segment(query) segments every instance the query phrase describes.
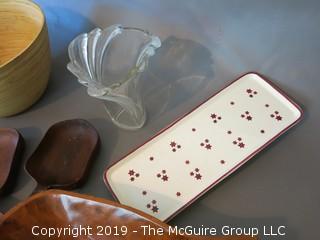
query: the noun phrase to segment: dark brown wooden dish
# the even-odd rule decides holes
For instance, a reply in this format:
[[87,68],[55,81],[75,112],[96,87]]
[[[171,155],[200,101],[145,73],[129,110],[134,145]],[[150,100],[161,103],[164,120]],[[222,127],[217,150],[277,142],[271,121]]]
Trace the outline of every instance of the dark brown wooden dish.
[[23,139],[17,130],[9,128],[0,128],[0,195],[7,194],[11,192],[13,188],[16,179],[17,169],[23,148]]
[[[238,237],[186,237],[168,234],[169,226],[163,223],[159,220],[142,212],[111,201],[59,190],[51,190],[36,194],[19,204],[4,215],[0,221],[0,232],[1,240],[19,240],[23,239],[34,240],[48,240],[48,236],[40,235],[36,236],[32,234],[32,229],[35,225],[45,229],[57,227],[84,226],[93,228],[91,237],[84,234],[75,238],[70,233],[59,237],[55,236],[49,239],[71,240],[72,239],[110,240],[119,239],[141,240],[148,239],[157,240],[155,239],[169,240],[174,239],[178,240],[189,239],[198,240],[202,239],[231,240],[239,240],[254,239],[254,238],[238,236]],[[161,228],[165,231],[163,236],[155,236],[145,235],[141,230],[141,226],[148,225],[155,228]],[[102,234],[102,236],[97,236],[98,226],[109,226],[113,231],[111,235]],[[118,229],[118,233],[122,233],[120,229],[121,226],[126,226],[128,231],[125,235],[115,236],[115,229]]]
[[95,156],[99,143],[99,135],[93,126],[85,120],[79,119],[74,119],[57,123],[50,127],[39,145],[26,164],[26,171],[37,181],[38,185],[36,191],[53,188],[68,189],[74,188],[82,184],[86,178],[90,164]]

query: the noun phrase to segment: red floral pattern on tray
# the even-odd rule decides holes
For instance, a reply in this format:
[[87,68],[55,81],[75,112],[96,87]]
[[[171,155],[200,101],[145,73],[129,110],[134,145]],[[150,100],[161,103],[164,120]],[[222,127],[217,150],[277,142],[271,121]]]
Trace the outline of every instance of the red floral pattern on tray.
[[206,139],[200,143],[200,146],[206,149],[207,150],[212,150],[213,148],[214,147],[210,144],[210,140],[208,139]]
[[171,141],[169,145],[170,145],[172,152],[176,152],[177,150],[181,149],[181,145],[174,141]]
[[202,180],[202,176],[203,177],[201,173],[200,174],[200,169],[199,168],[195,168],[194,170],[190,172],[190,176],[194,177],[194,179],[198,180]]
[[244,143],[242,138],[240,137],[239,137],[233,141],[233,144],[239,147],[240,148],[245,148],[245,143]]
[[146,205],[147,209],[148,209],[153,213],[157,213],[159,212],[159,208],[157,204],[157,201],[156,200],[152,200],[151,202]]
[[252,98],[259,93],[257,91],[250,88],[249,88],[245,90],[247,91],[246,92],[250,98]]
[[[286,129],[297,114],[290,114],[291,109],[287,107],[290,103],[282,105],[287,100],[283,99],[273,100],[280,95],[274,93],[275,89],[271,88],[265,89],[266,83],[248,79],[243,82],[239,81],[233,91],[232,85],[224,90],[218,98],[213,97],[197,109],[191,112],[183,119],[159,134],[148,143],[123,159],[123,161],[129,160],[125,168],[120,164],[114,169],[122,172],[114,175],[118,178],[119,185],[114,184],[119,201],[155,215],[158,219],[165,220],[172,217],[175,212],[188,205],[188,203],[234,171],[278,135]],[[128,178],[130,183],[123,187],[123,175]],[[163,209],[159,210],[159,201]],[[167,210],[165,206],[171,206]]]
[[253,118],[249,111],[245,111],[242,115],[241,113],[241,118],[246,119],[248,121],[252,121],[253,119]]
[[270,113],[270,117],[273,118],[278,121],[282,121],[283,117],[280,115],[279,111],[274,111],[271,115]]
[[140,177],[140,173],[136,172],[132,169],[128,171],[129,179],[131,182],[135,181],[136,179]]
[[217,123],[222,120],[222,117],[215,113],[212,113],[210,116],[211,120],[212,118],[213,123]]
[[162,172],[157,173],[157,178],[161,179],[163,182],[167,182],[169,180],[169,176],[167,175],[167,171],[165,170],[160,171]]

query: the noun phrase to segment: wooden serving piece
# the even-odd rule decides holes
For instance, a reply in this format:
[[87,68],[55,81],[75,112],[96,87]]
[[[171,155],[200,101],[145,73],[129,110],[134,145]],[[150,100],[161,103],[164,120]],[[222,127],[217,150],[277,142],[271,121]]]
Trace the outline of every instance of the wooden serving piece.
[[23,148],[23,137],[19,134],[17,130],[9,128],[0,128],[0,194],[6,194],[10,192],[15,182],[15,177],[17,169],[18,164],[20,159]]
[[[98,240],[113,240],[117,239],[138,240],[154,240],[158,239],[165,240],[202,240],[243,240],[256,239],[247,236],[227,237],[190,237],[171,235],[168,234],[169,229],[168,225],[155,218],[135,209],[107,200],[59,190],[51,190],[36,194],[19,204],[4,215],[0,222],[0,235],[2,240],[19,240],[23,239],[34,240],[47,240],[49,236],[44,236],[40,235],[36,236],[32,234],[32,227],[37,226],[44,228],[53,228],[78,226],[91,227],[93,236],[89,237],[83,234],[75,239],[83,240],[91,239]],[[128,230],[126,234],[117,236],[114,234],[109,235],[103,234],[97,237],[97,226],[110,226],[115,234],[114,229],[118,228],[118,233],[123,233],[119,230],[121,226],[126,226]],[[154,228],[162,228],[165,234],[161,236],[156,235],[154,236],[146,235],[139,229],[144,225],[148,225]],[[49,239],[70,240],[75,238],[69,234],[65,234],[59,238],[55,235]],[[131,231],[136,229],[137,232]]]
[[65,189],[71,189],[80,185],[85,179],[87,175],[89,166],[93,159],[98,148],[99,142],[99,135],[93,126],[85,120],[79,119],[75,119],[71,120],[68,120],[57,123],[50,127],[39,145],[26,164],[26,170],[36,181],[38,185],[34,192],[37,192],[46,189],[54,188]]
[[50,54],[48,32],[44,14],[38,5],[29,0],[0,0],[0,117],[4,117],[14,115],[29,108],[33,104],[41,97],[47,87],[51,66],[51,59]]

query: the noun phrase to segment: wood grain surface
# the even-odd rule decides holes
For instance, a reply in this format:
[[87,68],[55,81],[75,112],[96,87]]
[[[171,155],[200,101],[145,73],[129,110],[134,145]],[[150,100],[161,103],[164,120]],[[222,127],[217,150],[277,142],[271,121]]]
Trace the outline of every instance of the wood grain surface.
[[50,127],[37,148],[26,163],[26,169],[31,176],[37,181],[38,185],[37,191],[50,188],[68,189],[72,189],[82,184],[87,178],[89,172],[89,168],[92,164],[96,156],[99,146],[99,135],[96,129],[88,122],[82,119],[72,119],[56,123]]
[[0,195],[6,194],[11,192],[17,177],[17,172],[20,161],[21,155],[23,148],[23,139],[17,130],[9,128],[0,128]]
[[39,7],[31,1],[27,0],[0,0],[0,117],[14,115],[28,108],[40,98],[47,86],[50,70],[50,55],[48,33],[44,15]]
[[[40,240],[48,239],[48,236],[34,236],[32,233],[32,226],[40,226],[43,228],[55,227],[82,226],[89,226],[95,229],[98,225],[114,227],[126,226],[129,229],[138,229],[143,225],[148,225],[155,228],[162,228],[164,232],[163,236],[153,235],[155,236],[144,235],[143,231],[136,231],[138,232],[128,231],[124,236],[117,236],[113,234],[109,236],[93,236],[88,238],[87,236],[78,236],[76,239],[113,240],[118,239],[138,240],[150,239],[154,240],[158,239],[167,240],[188,240],[242,240],[257,239],[246,236],[208,237],[188,237],[169,234],[168,225],[151,216],[137,210],[111,201],[64,191],[56,190],[52,190],[36,194],[18,205],[3,216],[0,220],[0,235],[2,240],[15,240],[26,239],[31,240],[35,239]],[[67,233],[60,238],[52,237],[49,239],[57,239],[66,240],[75,239]]]

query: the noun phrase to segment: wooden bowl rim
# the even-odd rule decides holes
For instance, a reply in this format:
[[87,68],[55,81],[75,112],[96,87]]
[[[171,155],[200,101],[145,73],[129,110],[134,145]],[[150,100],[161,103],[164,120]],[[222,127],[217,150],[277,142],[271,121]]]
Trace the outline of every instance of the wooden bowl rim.
[[5,63],[0,64],[0,70],[8,65],[12,64],[14,62],[21,56],[33,45],[40,35],[45,25],[45,16],[42,10],[39,5],[35,3],[31,0],[1,0],[0,3],[0,7],[2,3],[3,4],[15,4],[28,5],[32,7],[37,11],[38,11],[40,15],[39,16],[41,21],[41,25],[37,33],[34,37],[29,43],[28,45],[27,45],[22,49],[15,55],[11,58],[4,62]]
[[1,216],[0,221],[0,225],[5,221],[11,217],[13,215],[20,209],[24,207],[35,200],[44,197],[49,196],[53,197],[59,195],[63,195],[71,197],[80,198],[90,201],[92,201],[123,209],[138,215],[142,218],[166,229],[168,228],[168,224],[164,223],[158,219],[139,210],[107,199],[97,197],[64,190],[52,189],[35,194],[19,203]]
[[[43,197],[49,196],[53,197],[59,195],[63,195],[71,197],[74,197],[107,205],[123,209],[133,213],[146,220],[162,228],[168,232],[169,225],[150,215],[143,212],[139,210],[110,200],[99,197],[91,196],[86,194],[82,194],[74,192],[59,190],[53,189],[55,190],[49,190],[42,192],[36,194],[26,199],[19,203],[14,207],[4,214],[0,213],[0,225],[6,221],[20,209],[24,207],[31,202],[37,199],[41,199]],[[201,236],[187,235],[189,236],[184,236],[186,240],[188,239],[193,240],[214,240],[212,239],[221,240],[258,240],[257,236],[254,237],[242,235],[218,236]]]

